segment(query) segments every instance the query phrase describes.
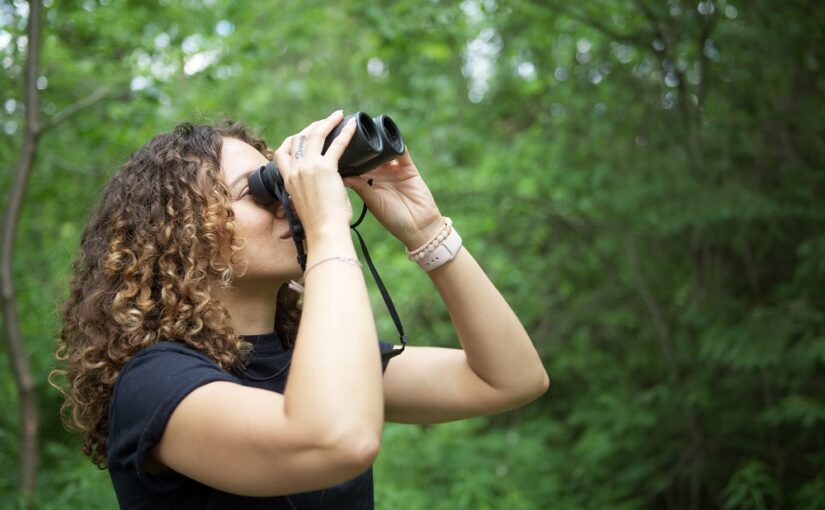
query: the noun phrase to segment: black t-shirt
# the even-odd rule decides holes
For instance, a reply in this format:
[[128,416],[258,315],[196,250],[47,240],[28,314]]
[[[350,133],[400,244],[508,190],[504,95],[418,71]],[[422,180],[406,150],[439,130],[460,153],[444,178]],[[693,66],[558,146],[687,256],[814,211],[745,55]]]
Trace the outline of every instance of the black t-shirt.
[[[273,334],[245,337],[255,346],[244,371],[237,373],[226,372],[210,359],[182,343],[162,342],[143,349],[126,364],[117,379],[110,404],[107,465],[121,509],[208,509],[213,510],[232,509],[303,510],[323,508],[348,509],[374,509],[372,467],[352,480],[328,489],[284,496],[260,498],[235,495],[212,488],[177,473],[155,477],[143,469],[147,452],[157,444],[173,411],[182,399],[196,388],[213,381],[228,381],[283,393],[287,380],[292,350],[284,348],[277,336]],[[383,354],[393,349],[392,344],[380,341],[380,349]]]

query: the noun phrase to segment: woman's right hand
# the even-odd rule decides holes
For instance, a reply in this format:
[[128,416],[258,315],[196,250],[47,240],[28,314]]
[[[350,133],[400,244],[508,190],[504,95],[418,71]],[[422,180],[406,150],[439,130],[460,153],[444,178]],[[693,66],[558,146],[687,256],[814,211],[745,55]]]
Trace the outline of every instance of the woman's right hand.
[[343,112],[338,110],[325,119],[314,122],[299,133],[286,138],[274,154],[274,159],[278,167],[294,207],[301,221],[309,242],[315,236],[322,236],[325,231],[343,228],[347,229],[352,218],[351,206],[341,177],[338,172],[338,161],[352,137],[355,130],[355,123],[351,122],[343,129],[323,155],[321,153],[326,137],[343,120]]

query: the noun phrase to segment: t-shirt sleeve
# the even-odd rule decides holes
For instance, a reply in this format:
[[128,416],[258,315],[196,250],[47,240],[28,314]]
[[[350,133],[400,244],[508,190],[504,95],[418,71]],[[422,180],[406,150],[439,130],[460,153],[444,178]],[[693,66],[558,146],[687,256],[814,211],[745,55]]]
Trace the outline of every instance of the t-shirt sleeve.
[[109,411],[108,464],[111,471],[117,470],[138,478],[145,488],[153,492],[163,492],[177,487],[183,479],[182,475],[154,476],[144,471],[144,462],[148,451],[156,445],[162,436],[170,416],[182,399],[195,389],[210,382],[219,381],[239,382],[235,377],[224,371],[212,360],[185,345],[172,342],[161,342],[140,352],[127,363],[119,375],[113,393]]
[[389,359],[384,359],[382,356],[394,350],[394,344],[380,340],[379,341],[379,347],[382,357],[382,372],[385,372],[388,364],[391,358]]

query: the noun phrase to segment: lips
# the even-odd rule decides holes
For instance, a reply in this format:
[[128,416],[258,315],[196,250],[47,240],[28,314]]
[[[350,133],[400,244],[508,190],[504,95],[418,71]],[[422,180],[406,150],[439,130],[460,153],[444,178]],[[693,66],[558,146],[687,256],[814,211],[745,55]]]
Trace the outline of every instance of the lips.
[[291,229],[288,228],[284,233],[280,235],[280,239],[288,239],[292,238],[292,233]]

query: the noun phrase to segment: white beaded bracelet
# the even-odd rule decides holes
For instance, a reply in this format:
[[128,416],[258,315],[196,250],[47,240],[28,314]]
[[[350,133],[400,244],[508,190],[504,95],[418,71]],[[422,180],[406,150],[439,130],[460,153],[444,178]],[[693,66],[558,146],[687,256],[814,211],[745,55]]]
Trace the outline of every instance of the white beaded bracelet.
[[431,271],[454,259],[462,245],[462,239],[454,228],[450,232],[444,239],[442,243],[440,244],[424,258],[418,262],[419,266],[426,271]]
[[449,218],[445,218],[445,227],[429,241],[415,251],[407,251],[409,260],[416,262],[423,269],[429,272],[454,259],[462,245],[462,240],[456,230],[452,228],[452,223]]
[[431,237],[428,241],[418,248],[412,251],[406,250],[408,257],[414,257],[422,253],[432,251],[437,245],[441,243],[448,233],[452,225],[452,220],[448,217],[443,217],[442,219],[443,223],[442,228]]

